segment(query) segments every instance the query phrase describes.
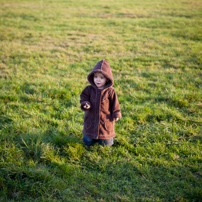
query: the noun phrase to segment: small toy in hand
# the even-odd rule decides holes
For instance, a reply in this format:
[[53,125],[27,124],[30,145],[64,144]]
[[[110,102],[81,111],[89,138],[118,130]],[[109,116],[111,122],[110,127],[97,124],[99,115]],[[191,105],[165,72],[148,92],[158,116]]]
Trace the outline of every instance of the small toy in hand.
[[87,102],[84,106],[84,108],[88,109],[89,107],[90,109],[90,106]]

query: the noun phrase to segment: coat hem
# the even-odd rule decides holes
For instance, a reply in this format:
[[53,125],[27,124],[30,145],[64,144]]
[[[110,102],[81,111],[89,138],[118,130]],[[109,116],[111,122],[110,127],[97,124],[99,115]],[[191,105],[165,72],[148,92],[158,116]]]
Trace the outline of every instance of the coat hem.
[[101,137],[103,136],[101,136],[98,138],[98,135],[97,137],[93,136],[89,133],[86,133],[82,131],[83,135],[84,135],[90,138],[95,139],[109,139],[113,138],[117,135],[115,133],[111,135],[106,137],[106,136]]

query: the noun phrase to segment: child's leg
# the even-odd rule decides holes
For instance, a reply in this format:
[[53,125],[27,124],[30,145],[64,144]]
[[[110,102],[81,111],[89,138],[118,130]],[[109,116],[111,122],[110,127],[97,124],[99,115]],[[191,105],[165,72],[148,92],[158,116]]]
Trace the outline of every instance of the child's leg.
[[83,136],[83,140],[85,144],[85,145],[89,146],[93,146],[91,145],[95,144],[96,140],[88,137],[84,135]]
[[112,146],[113,144],[113,138],[109,139],[98,139],[98,143],[103,146]]

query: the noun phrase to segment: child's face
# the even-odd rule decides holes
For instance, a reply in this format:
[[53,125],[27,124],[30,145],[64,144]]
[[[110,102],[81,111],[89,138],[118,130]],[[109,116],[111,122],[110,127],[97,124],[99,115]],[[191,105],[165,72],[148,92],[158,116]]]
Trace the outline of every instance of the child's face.
[[104,88],[106,83],[108,80],[102,73],[94,73],[94,81],[95,85],[99,88],[97,89],[101,89]]

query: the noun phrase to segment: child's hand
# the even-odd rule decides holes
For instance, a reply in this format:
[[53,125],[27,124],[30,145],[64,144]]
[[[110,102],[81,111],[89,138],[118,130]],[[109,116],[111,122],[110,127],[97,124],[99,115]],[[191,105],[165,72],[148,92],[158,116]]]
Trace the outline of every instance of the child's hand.
[[90,106],[87,102],[83,107],[83,108],[88,109],[90,108]]
[[119,119],[120,118],[115,118],[115,121],[118,121]]

